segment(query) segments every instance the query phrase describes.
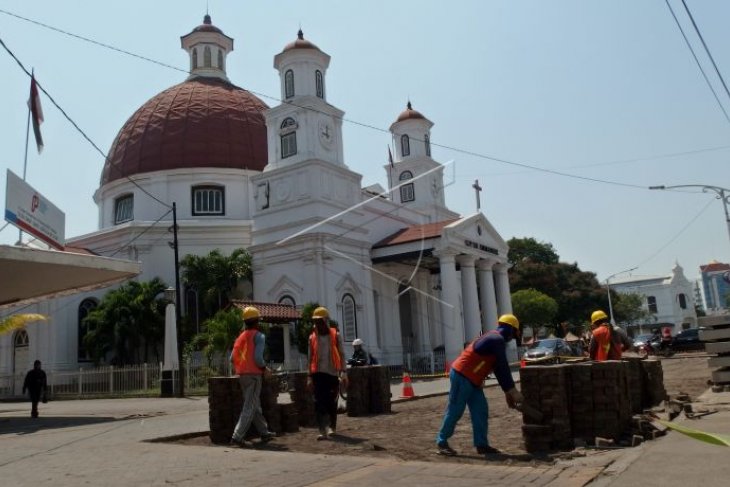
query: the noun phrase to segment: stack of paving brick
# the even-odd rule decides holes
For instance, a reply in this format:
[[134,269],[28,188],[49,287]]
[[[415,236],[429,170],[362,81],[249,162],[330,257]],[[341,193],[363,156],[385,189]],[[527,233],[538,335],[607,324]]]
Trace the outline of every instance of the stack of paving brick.
[[570,375],[571,381],[569,393],[570,412],[572,433],[574,438],[590,438],[594,437],[594,415],[592,367],[592,362],[588,362],[571,365],[570,370]]
[[298,373],[290,374],[290,380],[293,384],[294,388],[290,392],[290,397],[297,413],[298,423],[299,427],[312,427],[316,426],[316,420],[313,396],[312,392],[307,391],[306,386],[308,375],[307,371]]
[[349,416],[360,416],[372,414],[391,413],[391,397],[389,372],[387,368],[382,366],[363,366],[348,368],[347,412]]
[[523,414],[523,435],[526,449],[531,452],[557,449],[572,448],[573,444],[568,397],[569,392],[569,366],[560,365],[558,366],[535,366],[525,367],[520,370],[522,388],[526,405],[541,412],[543,416],[543,421],[539,422],[527,414]]
[[631,412],[635,414],[643,412],[644,397],[643,393],[645,389],[644,384],[642,368],[642,360],[638,357],[627,357],[622,360],[625,364],[629,398],[631,405]]
[[664,387],[662,364],[659,360],[651,359],[641,361],[643,376],[644,387],[642,390],[644,391],[643,400],[644,398],[643,407],[648,408],[659,405],[667,398],[666,391]]
[[708,359],[708,366],[713,370],[711,374],[713,385],[712,390],[716,392],[726,391],[730,391],[730,315],[720,315],[698,318],[698,325],[703,328],[699,330],[699,337],[705,344],[706,351],[714,356]]
[[230,440],[239,413],[234,412],[234,406],[231,400],[231,388],[235,381],[227,377],[213,377],[208,379],[209,423],[210,430],[209,434],[211,441],[215,443],[226,443]]
[[288,433],[299,432],[299,420],[297,411],[295,403],[288,403],[279,405],[281,421],[281,425],[284,432]]
[[631,416],[631,407],[629,399],[628,386],[626,375],[626,365],[619,361],[594,362],[591,368],[593,387],[593,402],[594,436],[618,440],[624,431],[629,427]]

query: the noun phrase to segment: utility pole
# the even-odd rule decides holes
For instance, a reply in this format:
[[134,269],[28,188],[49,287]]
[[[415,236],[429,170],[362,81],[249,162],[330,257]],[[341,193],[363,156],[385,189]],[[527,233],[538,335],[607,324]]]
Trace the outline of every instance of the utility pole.
[[172,202],[173,224],[173,242],[175,265],[175,289],[176,293],[175,306],[175,316],[178,345],[178,362],[179,370],[178,374],[179,386],[178,388],[180,397],[184,397],[184,377],[183,354],[183,341],[182,332],[180,324],[181,308],[181,300],[182,296],[180,291],[179,268],[179,258],[178,231],[176,211],[176,203]]

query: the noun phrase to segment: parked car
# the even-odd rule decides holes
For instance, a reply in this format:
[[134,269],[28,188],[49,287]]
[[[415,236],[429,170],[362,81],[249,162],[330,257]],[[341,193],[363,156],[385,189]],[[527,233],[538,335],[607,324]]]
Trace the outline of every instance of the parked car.
[[700,350],[704,348],[704,344],[700,341],[698,333],[699,333],[699,328],[689,328],[691,329],[682,330],[673,338],[671,346],[674,351],[689,350]]
[[558,338],[549,338],[536,341],[530,346],[523,356],[523,358],[527,363],[540,364],[560,363],[562,361],[561,357],[571,357],[576,355],[573,350],[564,339]]
[[[642,335],[635,336],[633,340],[633,344],[634,348],[638,349],[642,346],[645,345],[651,341],[653,337],[656,337],[652,334],[642,334]],[[660,340],[656,340],[658,344],[658,342]]]

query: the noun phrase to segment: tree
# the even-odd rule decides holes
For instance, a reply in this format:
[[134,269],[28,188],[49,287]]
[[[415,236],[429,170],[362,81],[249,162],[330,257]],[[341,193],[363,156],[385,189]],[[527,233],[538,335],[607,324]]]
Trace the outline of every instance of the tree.
[[634,293],[614,293],[613,290],[611,295],[614,318],[617,323],[632,323],[644,319],[650,314],[647,310],[643,308],[643,303],[644,299],[642,295]]
[[201,318],[204,319],[212,316],[218,311],[225,308],[230,301],[232,292],[242,279],[252,280],[251,257],[247,250],[240,248],[233,251],[230,256],[223,255],[219,249],[215,249],[205,256],[188,254],[181,260],[182,274],[181,278],[186,287],[197,291],[201,308]]
[[294,331],[294,341],[299,352],[306,355],[308,352],[308,340],[314,326],[312,320],[312,315],[315,309],[321,305],[315,302],[311,302],[304,305],[301,312],[301,319],[297,324]]
[[237,308],[233,307],[229,309],[218,311],[213,317],[205,321],[203,325],[204,331],[196,335],[191,342],[192,349],[201,349],[210,364],[216,352],[221,353],[226,359],[229,355],[237,338],[243,329],[244,325],[243,317],[241,311]]
[[29,313],[25,314],[16,314],[0,319],[0,336],[25,327],[28,323],[36,321],[47,321],[48,317],[42,314]]
[[102,299],[98,307],[91,311],[84,321],[88,330],[83,340],[95,363],[101,362],[111,353],[110,363],[121,365],[148,361],[150,349],[154,354],[156,362],[160,359],[158,347],[164,336],[164,310],[167,303],[166,299],[160,296],[168,286],[161,280],[156,278],[147,282],[131,281],[107,293]]
[[547,295],[534,289],[525,289],[513,293],[511,297],[512,301],[513,311],[520,321],[523,328],[529,325],[533,330],[533,336],[535,336],[535,328],[544,325],[554,327],[553,321],[558,311],[558,304],[554,299]]
[[550,264],[557,264],[559,261],[559,257],[552,244],[544,242],[539,242],[533,238],[512,238],[507,242],[509,247],[508,259],[511,264],[514,264],[528,260],[535,263]]

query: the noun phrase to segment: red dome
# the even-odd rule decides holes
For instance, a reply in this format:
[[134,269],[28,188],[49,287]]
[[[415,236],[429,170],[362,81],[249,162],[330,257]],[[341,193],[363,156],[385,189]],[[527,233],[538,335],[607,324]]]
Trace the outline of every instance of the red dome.
[[121,129],[112,145],[102,173],[101,185],[127,176],[161,170],[208,167],[246,169],[261,171],[267,163],[267,133],[263,113],[269,106],[247,91],[221,79],[198,77],[169,88],[149,100],[133,114]]
[[303,31],[300,29],[298,32],[297,39],[287,44],[284,48],[282,52],[286,52],[295,49],[311,49],[320,50],[317,46],[308,40],[304,39],[303,35]]
[[413,109],[410,100],[407,104],[407,107],[398,117],[395,123],[410,119],[422,119],[426,120],[425,116],[416,110]]

